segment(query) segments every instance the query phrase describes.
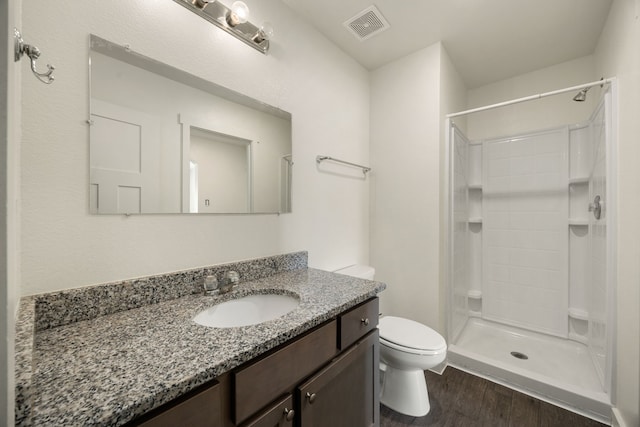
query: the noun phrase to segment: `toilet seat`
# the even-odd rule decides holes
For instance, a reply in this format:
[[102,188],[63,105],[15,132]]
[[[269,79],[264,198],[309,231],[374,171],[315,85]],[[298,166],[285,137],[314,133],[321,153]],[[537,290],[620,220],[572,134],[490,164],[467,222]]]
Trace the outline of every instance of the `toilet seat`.
[[446,343],[443,337],[438,333],[425,325],[408,319],[391,316],[383,316],[379,322],[380,343],[400,351],[421,355],[435,355],[440,354],[446,351]]
[[399,351],[416,355],[421,356],[435,356],[446,352],[446,346],[438,350],[423,350],[406,347],[401,346],[385,340],[380,337],[380,344]]

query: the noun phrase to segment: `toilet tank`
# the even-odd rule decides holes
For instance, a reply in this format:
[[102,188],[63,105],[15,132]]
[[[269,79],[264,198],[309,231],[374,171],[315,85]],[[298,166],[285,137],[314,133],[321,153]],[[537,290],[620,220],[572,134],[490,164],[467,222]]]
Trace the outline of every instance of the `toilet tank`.
[[339,269],[334,271],[336,273],[347,275],[363,279],[372,280],[374,279],[375,271],[373,267],[366,265],[355,264],[350,266]]

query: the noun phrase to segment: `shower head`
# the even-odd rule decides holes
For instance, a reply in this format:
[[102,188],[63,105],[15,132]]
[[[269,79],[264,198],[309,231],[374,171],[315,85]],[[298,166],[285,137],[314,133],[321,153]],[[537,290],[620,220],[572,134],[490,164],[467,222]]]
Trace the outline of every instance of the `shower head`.
[[584,102],[586,99],[586,94],[590,87],[586,87],[588,88],[584,88],[577,93],[573,98],[573,101],[580,102]]

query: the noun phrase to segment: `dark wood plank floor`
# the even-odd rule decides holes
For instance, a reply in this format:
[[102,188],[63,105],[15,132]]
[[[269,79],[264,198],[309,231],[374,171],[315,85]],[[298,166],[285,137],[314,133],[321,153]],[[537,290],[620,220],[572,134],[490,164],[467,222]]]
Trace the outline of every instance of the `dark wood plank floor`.
[[442,376],[429,371],[426,372],[431,408],[430,413],[423,417],[410,417],[395,412],[384,406],[381,407],[381,427],[429,426],[438,427],[601,427],[605,425],[486,380],[448,366]]

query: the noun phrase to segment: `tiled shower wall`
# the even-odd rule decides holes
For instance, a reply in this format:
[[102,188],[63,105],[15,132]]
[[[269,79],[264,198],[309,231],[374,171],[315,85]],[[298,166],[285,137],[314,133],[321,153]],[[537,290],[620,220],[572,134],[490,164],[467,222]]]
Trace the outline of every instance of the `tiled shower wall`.
[[564,129],[505,139],[484,142],[483,157],[483,282],[482,317],[491,320],[566,337],[568,328],[568,248],[567,229],[568,207],[568,130]]

